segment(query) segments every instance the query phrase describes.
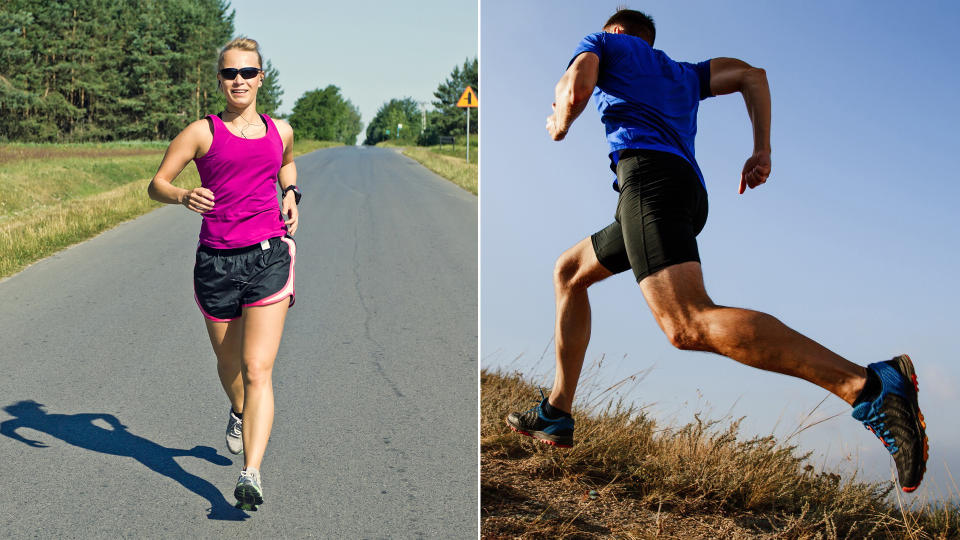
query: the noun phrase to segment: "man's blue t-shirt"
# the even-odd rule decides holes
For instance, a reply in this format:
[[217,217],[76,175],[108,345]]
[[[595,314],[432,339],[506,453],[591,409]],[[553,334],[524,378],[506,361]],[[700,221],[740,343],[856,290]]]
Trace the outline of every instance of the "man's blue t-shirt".
[[705,182],[695,159],[694,140],[697,129],[696,121],[699,101],[710,96],[710,60],[695,64],[673,61],[663,52],[653,48],[642,38],[629,35],[598,32],[587,36],[581,41],[570,60],[570,65],[581,53],[590,52],[599,56],[599,76],[593,95],[606,130],[606,137],[610,146],[611,168],[615,170],[619,151],[625,149],[647,149],[669,152],[685,158],[693,167],[705,187]]

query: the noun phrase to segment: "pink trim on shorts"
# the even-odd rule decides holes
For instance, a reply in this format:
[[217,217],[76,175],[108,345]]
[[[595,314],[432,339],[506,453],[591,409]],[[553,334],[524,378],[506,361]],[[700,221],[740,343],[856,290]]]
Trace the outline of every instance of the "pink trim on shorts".
[[195,290],[194,296],[195,300],[203,315],[207,319],[216,322],[229,322],[237,319],[240,317],[227,319],[222,319],[214,317],[206,312],[201,305]]
[[294,242],[284,236],[280,239],[287,244],[289,249],[291,259],[289,272],[287,281],[282,289],[276,293],[258,301],[253,303],[243,305],[243,307],[252,307],[268,305],[279,302],[288,296],[290,297],[290,306],[293,306],[295,302],[295,289],[294,285],[295,279],[295,269],[296,247]]

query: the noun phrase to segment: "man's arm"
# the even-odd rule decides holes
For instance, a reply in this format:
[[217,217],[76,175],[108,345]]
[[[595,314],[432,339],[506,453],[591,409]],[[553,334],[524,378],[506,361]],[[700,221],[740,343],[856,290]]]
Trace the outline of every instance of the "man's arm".
[[754,144],[753,154],[746,162],[741,174],[739,193],[743,193],[748,185],[751,189],[766,182],[771,170],[770,122],[771,118],[771,100],[765,70],[751,66],[745,62],[732,58],[713,58],[710,63],[710,90],[713,95],[721,95],[740,92],[743,96],[753,128]]
[[563,139],[574,121],[584,109],[596,85],[599,72],[599,58],[595,53],[585,52],[578,55],[571,64],[555,87],[555,101],[553,105],[554,113],[547,118],[546,128],[553,140],[558,141]]

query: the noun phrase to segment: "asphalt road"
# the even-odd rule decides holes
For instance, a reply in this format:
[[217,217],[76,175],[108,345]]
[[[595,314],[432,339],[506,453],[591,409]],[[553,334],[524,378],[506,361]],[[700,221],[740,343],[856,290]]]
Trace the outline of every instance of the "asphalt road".
[[176,537],[477,538],[477,198],[390,149],[345,147],[319,151],[296,159],[303,197],[297,243],[297,302],[290,310],[274,373],[276,420],[262,469],[266,502],[256,513],[234,510],[233,488],[243,460],[228,453],[223,440],[229,404],[217,380],[215,361],[192,291],[192,263],[201,218],[178,206],[164,207],[40,262],[0,284],[0,536],[52,538]]

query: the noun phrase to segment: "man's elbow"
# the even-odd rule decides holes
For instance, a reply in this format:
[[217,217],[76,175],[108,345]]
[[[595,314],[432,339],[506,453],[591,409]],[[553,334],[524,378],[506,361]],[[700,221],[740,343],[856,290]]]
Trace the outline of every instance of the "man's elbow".
[[743,79],[744,86],[751,86],[759,84],[766,84],[767,81],[766,72],[763,68],[755,67],[751,67],[744,70]]
[[582,85],[571,84],[562,88],[558,85],[556,93],[557,103],[558,107],[563,106],[571,108],[575,108],[579,105],[588,100],[592,94],[592,89]]
[[593,85],[581,84],[579,85],[574,85],[571,93],[573,104],[576,106],[581,104],[589,99],[593,92]]

